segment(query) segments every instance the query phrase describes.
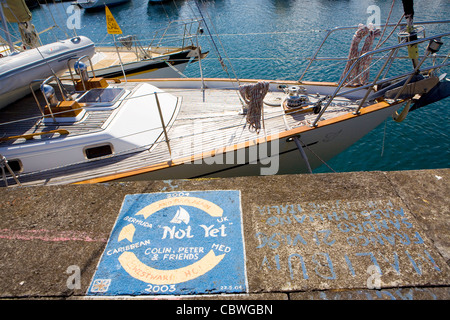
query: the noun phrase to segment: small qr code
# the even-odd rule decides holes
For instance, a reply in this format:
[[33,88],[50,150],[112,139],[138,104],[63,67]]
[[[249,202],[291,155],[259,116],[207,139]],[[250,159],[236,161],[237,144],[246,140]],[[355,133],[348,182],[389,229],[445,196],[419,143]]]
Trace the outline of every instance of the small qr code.
[[108,289],[110,284],[111,284],[111,279],[95,279],[92,285],[91,292],[107,292]]

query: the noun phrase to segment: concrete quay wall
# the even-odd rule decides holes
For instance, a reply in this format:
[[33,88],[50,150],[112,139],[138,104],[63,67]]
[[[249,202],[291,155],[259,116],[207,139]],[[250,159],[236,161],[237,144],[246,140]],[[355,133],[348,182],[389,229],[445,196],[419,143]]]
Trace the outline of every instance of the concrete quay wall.
[[[0,299],[131,299],[177,299],[330,300],[334,299],[353,300],[390,299],[405,300],[446,300],[450,298],[450,252],[449,169],[388,172],[365,172],[301,175],[248,177],[221,179],[175,180],[38,187],[6,188],[0,189]],[[132,210],[144,198],[150,201],[158,196],[168,197],[159,208],[174,212],[181,206],[191,213],[190,221],[177,222],[157,214],[159,209],[135,209],[141,214],[118,219],[125,209]],[[102,269],[120,273],[105,277],[109,281],[94,284],[96,271]],[[202,207],[203,196],[224,209],[218,213]],[[128,290],[147,281],[144,294],[130,294]],[[209,212],[208,219],[195,216],[201,210]],[[116,289],[107,289],[111,281],[118,283]],[[203,239],[196,237],[196,232],[202,232]],[[162,244],[170,238],[176,243]],[[233,271],[236,275],[224,281]],[[194,281],[202,284],[188,287]],[[179,201],[167,205],[169,200]]]

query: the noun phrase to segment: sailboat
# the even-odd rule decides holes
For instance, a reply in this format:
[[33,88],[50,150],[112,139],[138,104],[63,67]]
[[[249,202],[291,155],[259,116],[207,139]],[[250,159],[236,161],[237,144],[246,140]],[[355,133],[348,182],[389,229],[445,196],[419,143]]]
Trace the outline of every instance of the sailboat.
[[[148,78],[173,78],[186,77],[183,73],[188,65],[206,57],[209,52],[202,52],[201,48],[198,44],[198,36],[203,32],[200,26],[202,20],[196,19],[189,20],[175,20],[170,22],[167,27],[156,32],[153,38],[145,45],[135,35],[129,35],[118,37],[113,46],[96,46],[96,52],[92,60],[97,76],[109,78],[145,79]],[[179,37],[172,36],[178,32],[183,35]]]
[[[3,28],[6,32],[6,37],[8,43],[9,49],[0,59],[0,109],[6,106],[30,93],[30,85],[37,79],[46,78],[52,75],[61,76],[68,68],[68,60],[77,57],[87,56],[92,57],[94,53],[94,43],[86,37],[80,36],[40,46],[38,37],[31,23],[31,14],[23,0],[16,1],[10,0],[2,0],[0,8],[0,17],[3,23]],[[20,51],[12,42],[7,26],[7,22],[18,23],[22,34],[23,44]]]
[[[422,34],[427,26],[447,26],[450,21],[424,21],[417,25],[413,20],[413,14],[405,8],[405,20],[396,24],[386,23],[385,27],[393,30],[390,34],[397,34],[398,42],[373,49],[370,45],[376,30],[368,26],[354,26],[355,35],[350,46],[348,61],[339,82],[318,82],[304,80],[305,73],[314,69],[313,64],[321,61],[317,56],[330,34],[350,28],[336,28],[329,31],[298,80],[270,80],[227,78],[179,78],[173,79],[109,80],[97,76],[88,58],[76,59],[74,70],[70,67],[71,81],[63,84],[56,76],[40,82],[41,93],[18,104],[1,115],[0,132],[0,150],[3,178],[0,182],[4,185],[42,185],[96,183],[117,181],[239,176],[297,173],[311,173],[313,169],[340,153],[390,117],[400,122],[410,113],[450,96],[449,83],[444,70],[450,63],[446,57],[439,54],[440,48],[448,42],[450,31]],[[354,40],[362,40],[368,43],[364,51],[354,50]],[[369,38],[359,38],[362,29]],[[25,115],[25,119],[19,120],[19,114]]]
[[170,223],[174,223],[179,224],[182,222],[186,223],[184,224],[189,224],[190,219],[190,215],[189,214],[184,208],[180,207],[173,218],[170,222]]

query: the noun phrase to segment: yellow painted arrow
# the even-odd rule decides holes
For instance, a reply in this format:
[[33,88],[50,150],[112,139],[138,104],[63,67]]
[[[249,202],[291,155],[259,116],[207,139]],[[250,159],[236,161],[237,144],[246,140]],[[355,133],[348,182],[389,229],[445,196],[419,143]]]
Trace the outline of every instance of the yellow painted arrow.
[[136,215],[143,215],[145,219],[154,213],[164,208],[172,206],[192,206],[204,211],[213,217],[221,217],[223,213],[223,209],[215,204],[207,200],[195,197],[174,197],[157,201],[147,206],[139,211]]
[[119,242],[125,239],[129,240],[131,243],[133,240],[134,234],[136,229],[135,228],[133,224],[128,224],[127,226],[123,227],[119,234],[118,239]]
[[128,251],[121,254],[119,261],[121,265],[130,276],[141,281],[157,285],[167,285],[185,282],[196,278],[206,273],[212,269],[224,258],[225,254],[216,256],[212,249],[202,259],[188,266],[172,270],[160,270],[147,266],[138,259],[134,253]]

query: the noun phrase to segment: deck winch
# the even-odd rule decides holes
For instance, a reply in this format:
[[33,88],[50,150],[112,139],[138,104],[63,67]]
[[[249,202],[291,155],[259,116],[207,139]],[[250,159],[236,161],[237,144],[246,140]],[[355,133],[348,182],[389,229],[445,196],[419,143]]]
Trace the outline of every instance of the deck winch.
[[309,98],[305,95],[307,89],[301,86],[290,86],[284,89],[284,90],[287,95],[285,99],[287,109],[288,108],[298,108],[307,106],[309,102]]
[[307,89],[302,86],[280,86],[279,88],[284,90],[286,95],[282,103],[282,107],[284,108],[285,112],[301,112],[299,113],[308,112],[312,112],[316,114],[320,113],[321,107],[321,102],[314,102],[310,100],[307,93]]

